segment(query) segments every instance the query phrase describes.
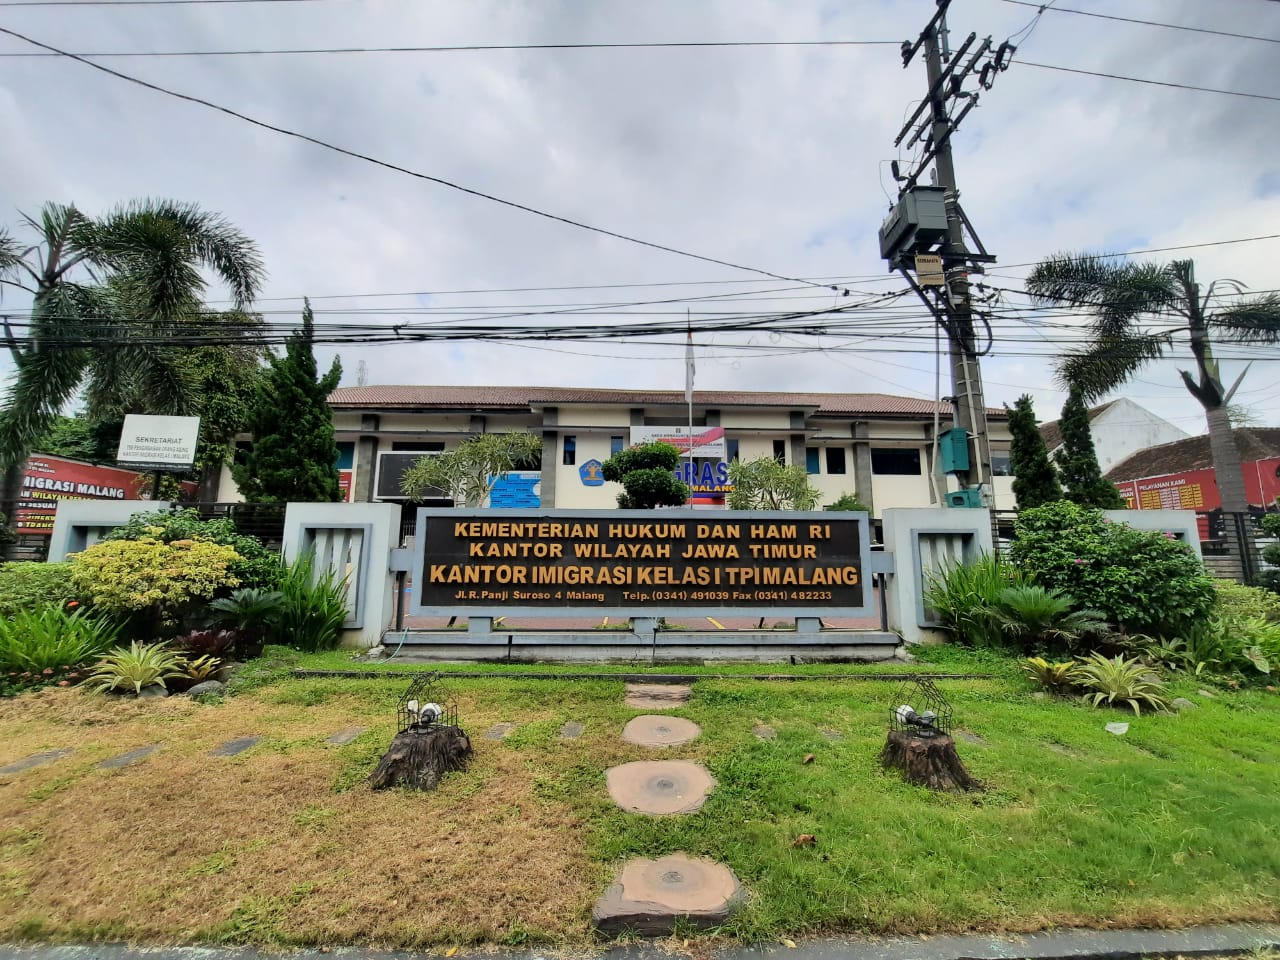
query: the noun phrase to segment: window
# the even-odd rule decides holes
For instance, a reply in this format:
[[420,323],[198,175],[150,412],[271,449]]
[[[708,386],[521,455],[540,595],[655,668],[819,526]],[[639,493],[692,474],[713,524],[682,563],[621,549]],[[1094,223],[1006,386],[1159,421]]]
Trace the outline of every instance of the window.
[[726,455],[728,461],[735,461],[739,459],[739,443],[738,439],[726,439]]
[[1011,467],[1011,456],[1007,453],[998,453],[993,450],[991,457],[992,475],[1001,477],[1012,476]]
[[820,473],[820,460],[818,447],[806,447],[806,470],[807,474],[814,475]]
[[563,438],[563,452],[562,463],[565,465],[576,465],[576,435],[565,435]]
[[921,471],[920,449],[916,448],[878,448],[872,447],[870,451],[871,459],[872,473],[878,475],[919,475]]
[[610,436],[610,455],[612,456],[622,452],[625,448],[625,438],[622,436]]
[[786,440],[774,440],[772,444],[773,454],[774,459],[781,463],[786,464]]
[[842,447],[826,447],[826,465],[828,474],[846,474],[846,462],[845,449]]

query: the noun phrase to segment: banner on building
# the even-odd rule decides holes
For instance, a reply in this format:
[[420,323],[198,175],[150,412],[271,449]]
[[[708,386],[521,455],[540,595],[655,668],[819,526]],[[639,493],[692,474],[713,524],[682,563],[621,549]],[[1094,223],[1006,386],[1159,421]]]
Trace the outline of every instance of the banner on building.
[[726,456],[725,431],[723,427],[690,427],[686,425],[661,427],[647,426],[630,428],[630,442],[632,446],[655,442],[664,442],[676,447],[684,457],[691,454],[694,458],[702,458],[724,460]]
[[[55,456],[33,455],[26,462],[23,472],[20,502],[15,513],[15,529],[18,534],[51,535],[58,501],[64,499],[90,499],[127,500],[138,499],[150,489],[151,477],[146,474],[114,467],[94,465]],[[198,487],[195,483],[183,483],[183,489],[193,496]]]

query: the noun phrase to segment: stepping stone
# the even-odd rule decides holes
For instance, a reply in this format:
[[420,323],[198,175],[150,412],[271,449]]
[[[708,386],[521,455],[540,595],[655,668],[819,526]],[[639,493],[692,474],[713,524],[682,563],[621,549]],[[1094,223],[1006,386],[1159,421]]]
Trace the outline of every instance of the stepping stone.
[[1172,701],[1171,705],[1175,711],[1180,712],[1190,709],[1197,709],[1199,705],[1184,697],[1178,697]]
[[959,729],[955,731],[955,736],[969,743],[977,745],[986,745],[987,741],[983,738],[967,730]]
[[38,753],[16,761],[0,768],[0,775],[6,775],[20,772],[50,763],[69,755],[74,751],[70,748],[66,748]]
[[1049,749],[1068,757],[1076,757],[1080,756],[1079,751],[1060,743],[1050,741],[1047,745]]
[[97,766],[101,769],[116,769],[126,767],[140,762],[158,749],[159,745],[154,744],[141,747],[102,761]]
[[1216,695],[1212,692],[1208,690],[1204,689],[1199,689],[1197,692],[1200,697],[1208,699],[1217,699]]
[[261,736],[254,735],[238,738],[224,743],[210,752],[210,756],[234,756],[249,749],[261,741]]
[[1120,736],[1124,735],[1129,729],[1129,724],[1126,722],[1113,722],[1105,724],[1105,730],[1115,735]]
[[490,728],[484,735],[486,739],[495,740],[502,740],[518,728],[516,723],[499,723]]
[[593,925],[604,934],[616,934],[629,931],[649,936],[664,936],[674,933],[677,921],[702,930],[725,923],[745,899],[741,884],[730,869],[713,861],[677,853],[656,860],[636,859],[624,864],[616,880],[593,908]]
[[624,701],[627,706],[639,709],[651,710],[672,709],[689,700],[691,696],[691,687],[687,685],[669,684],[649,684],[627,683],[625,687],[626,696]]
[[639,761],[612,767],[606,771],[606,782],[611,797],[623,810],[657,816],[690,813],[699,810],[717,781],[701,763],[681,760],[665,761]]
[[764,740],[775,740],[777,736],[776,731],[771,726],[764,724],[754,724],[752,733],[757,739]]
[[573,721],[569,721],[564,724],[560,732],[560,739],[573,740],[579,738],[585,730],[585,726],[581,722]]
[[700,736],[701,730],[697,724],[684,718],[648,715],[643,715],[634,718],[626,724],[621,736],[626,742],[649,747],[666,747],[684,744]]
[[361,734],[367,730],[367,727],[349,727],[335,733],[326,740],[326,743],[334,745],[346,745],[351,743]]
[[821,728],[819,731],[824,738],[831,742],[838,742],[844,740],[844,735],[839,731],[829,728]]

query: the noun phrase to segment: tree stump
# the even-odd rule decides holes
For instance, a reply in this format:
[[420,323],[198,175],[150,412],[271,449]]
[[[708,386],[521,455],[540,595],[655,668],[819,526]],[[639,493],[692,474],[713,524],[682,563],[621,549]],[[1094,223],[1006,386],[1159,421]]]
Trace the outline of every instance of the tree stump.
[[444,725],[432,727],[424,731],[412,728],[398,733],[370,778],[371,789],[380,790],[400,784],[418,790],[434,790],[447,772],[464,769],[473,751],[469,738],[460,727]]
[[922,736],[906,731],[889,731],[880,759],[882,767],[901,770],[909,782],[936,790],[978,790],[981,786],[968,772],[958,756],[953,738],[946,735]]

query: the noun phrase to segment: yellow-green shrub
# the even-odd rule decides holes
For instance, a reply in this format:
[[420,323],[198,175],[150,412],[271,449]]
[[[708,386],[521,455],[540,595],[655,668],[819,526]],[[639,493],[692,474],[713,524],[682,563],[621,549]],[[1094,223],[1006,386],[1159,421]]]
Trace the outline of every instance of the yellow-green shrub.
[[233,548],[206,540],[195,538],[164,543],[154,538],[145,537],[137,540],[103,541],[74,556],[72,560],[72,580],[77,589],[90,598],[94,607],[110,613],[125,614],[153,611],[163,620],[174,621],[192,601],[211,599],[220,589],[238,586],[240,580],[229,571],[240,558]]

